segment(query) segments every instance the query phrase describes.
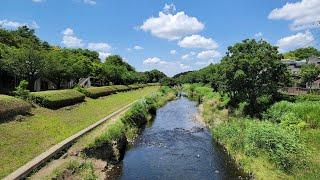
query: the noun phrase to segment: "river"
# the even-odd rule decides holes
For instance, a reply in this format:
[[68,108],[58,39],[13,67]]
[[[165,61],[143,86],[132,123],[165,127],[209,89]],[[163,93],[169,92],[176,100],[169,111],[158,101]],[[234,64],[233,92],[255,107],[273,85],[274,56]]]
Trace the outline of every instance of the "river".
[[197,107],[196,103],[184,97],[182,97],[168,103],[163,107],[157,110],[157,115],[151,124],[147,126],[140,136],[137,139],[132,147],[127,151],[123,161],[115,169],[112,179],[121,179],[126,180],[139,179],[186,179],[190,180],[223,179],[242,179],[243,175],[219,145],[212,140],[211,132],[201,123],[194,117],[197,112]]

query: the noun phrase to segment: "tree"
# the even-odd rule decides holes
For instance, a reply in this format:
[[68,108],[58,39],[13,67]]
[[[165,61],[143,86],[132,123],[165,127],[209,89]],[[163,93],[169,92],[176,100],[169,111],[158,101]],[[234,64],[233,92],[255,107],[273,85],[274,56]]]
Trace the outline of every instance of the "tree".
[[300,60],[308,58],[311,56],[320,56],[320,50],[319,52],[316,48],[312,47],[309,47],[305,48],[300,48],[293,51],[288,52],[284,54],[284,58],[287,59],[295,59]]
[[44,74],[45,64],[45,59],[42,51],[35,50],[31,47],[27,48],[13,49],[8,53],[4,59],[3,66],[4,69],[8,72],[14,76],[16,76],[21,79],[25,79],[28,80],[29,84],[29,88],[30,90],[34,90],[34,84],[36,80]]
[[135,69],[129,64],[124,61],[121,57],[122,56],[116,55],[111,55],[113,56],[108,56],[105,61],[105,62],[107,65],[116,66],[120,66],[124,67],[129,71],[135,71]]
[[147,71],[145,72],[147,80],[147,82],[151,83],[158,82],[162,79],[166,77],[167,77],[164,73],[158,70],[154,69],[155,70]]
[[302,84],[306,85],[309,88],[311,88],[314,81],[316,80],[320,73],[320,68],[314,64],[308,64],[303,66],[302,67],[300,72],[301,80]]
[[240,43],[238,43],[233,46],[228,48],[228,52],[221,62],[221,68],[223,69],[222,80],[224,91],[228,93],[231,99],[230,105],[235,106],[242,102],[247,102],[248,104],[246,109],[246,113],[252,116],[257,116],[276,100],[278,94],[278,90],[282,87],[286,86],[289,82],[289,73],[286,66],[281,62],[282,56],[278,51],[277,48],[262,40],[259,41],[247,39]]

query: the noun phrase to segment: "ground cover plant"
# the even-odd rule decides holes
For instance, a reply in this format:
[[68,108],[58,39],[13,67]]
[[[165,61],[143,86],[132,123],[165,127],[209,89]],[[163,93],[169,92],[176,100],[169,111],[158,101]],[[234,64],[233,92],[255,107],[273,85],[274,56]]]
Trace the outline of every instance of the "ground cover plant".
[[2,178],[44,151],[45,150],[77,132],[85,128],[118,109],[158,90],[159,86],[150,86],[139,90],[120,93],[97,99],[86,98],[86,101],[70,108],[62,108],[55,110],[48,109],[40,107],[32,108],[31,112],[32,116],[25,117],[23,122],[14,121],[0,124],[0,152],[1,156],[0,167],[0,178]]
[[29,113],[31,110],[31,104],[21,99],[10,96],[4,95],[0,95],[0,123],[8,118],[15,117],[13,116],[19,115],[23,115]]
[[85,97],[85,95],[75,90],[69,89],[67,90],[56,90],[50,91],[34,92],[30,93],[30,99],[36,103],[44,107],[51,108],[58,108],[66,106],[71,105],[84,101]]

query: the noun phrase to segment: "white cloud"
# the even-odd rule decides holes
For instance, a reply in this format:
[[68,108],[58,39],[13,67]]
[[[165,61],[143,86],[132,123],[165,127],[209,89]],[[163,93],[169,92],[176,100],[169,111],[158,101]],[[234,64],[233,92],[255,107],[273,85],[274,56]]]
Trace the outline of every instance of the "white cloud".
[[111,55],[110,50],[111,50],[111,46],[109,44],[105,43],[89,43],[88,45],[88,49],[96,51],[99,53],[99,57],[102,61],[103,60],[108,56]]
[[140,46],[137,45],[133,47],[133,49],[138,50],[143,50],[144,48]]
[[262,38],[263,37],[263,33],[261,32],[259,32],[255,34],[254,37],[257,38]]
[[202,59],[211,59],[221,57],[221,53],[215,50],[206,50],[208,51],[203,51],[199,53],[198,52],[197,58]]
[[284,52],[296,49],[297,48],[307,47],[313,45],[315,39],[314,38],[312,34],[308,31],[307,31],[304,33],[300,32],[294,35],[289,36],[281,38],[282,39],[278,40],[276,45],[278,46],[280,51],[283,52]]
[[46,1],[44,0],[32,0],[32,2],[39,3]]
[[74,33],[73,29],[70,28],[66,28],[62,33],[63,34],[62,43],[63,44],[67,47],[72,48],[80,48],[84,46],[83,40],[77,37]]
[[180,41],[178,43],[179,46],[185,48],[196,48],[209,49],[213,49],[218,48],[218,44],[213,40],[210,38],[206,38],[202,36],[198,35],[192,35],[184,38]]
[[175,50],[170,50],[170,54],[173,55],[174,55],[178,52]]
[[175,9],[174,5],[172,6],[166,4],[164,8],[164,12],[159,12],[159,16],[157,17],[151,17],[144,21],[143,25],[141,25],[139,29],[140,29],[146,32],[151,32],[151,34],[159,38],[161,38],[171,40],[176,40],[188,35],[190,35],[198,32],[204,29],[204,24],[200,22],[197,18],[188,16],[182,11],[175,14],[171,13],[173,12],[168,12],[168,10],[173,10]]
[[143,61],[143,63],[147,68],[148,69],[157,69],[163,72],[169,76],[172,76],[178,73],[191,69],[190,65],[185,64],[178,61],[173,61],[175,62],[170,61],[166,61],[161,59],[158,57],[154,57],[150,58],[147,58],[147,59]]
[[320,1],[318,0],[301,0],[303,1],[292,3],[288,3],[282,7],[272,10],[268,17],[270,19],[286,20],[291,21],[290,28],[294,30],[309,29],[307,28],[319,27],[320,23]]
[[161,58],[155,57],[151,57],[153,58],[148,58],[142,62],[144,63],[142,64],[149,65],[164,64],[166,64],[169,62],[159,59]]
[[195,54],[196,56],[196,53],[192,51],[188,53],[182,56],[181,55],[181,59],[186,60],[192,58]]
[[167,14],[171,14],[175,13],[176,9],[175,5],[172,3],[170,4],[165,4],[164,9],[163,7],[163,12]]
[[94,0],[83,0],[84,3],[91,5],[96,5],[96,1]]
[[19,22],[15,21],[11,21],[6,19],[2,20],[0,20],[0,27],[2,27],[11,29],[15,29],[21,26],[27,26],[32,29],[36,29],[40,28],[38,24],[34,21],[33,20],[30,24],[26,23]]

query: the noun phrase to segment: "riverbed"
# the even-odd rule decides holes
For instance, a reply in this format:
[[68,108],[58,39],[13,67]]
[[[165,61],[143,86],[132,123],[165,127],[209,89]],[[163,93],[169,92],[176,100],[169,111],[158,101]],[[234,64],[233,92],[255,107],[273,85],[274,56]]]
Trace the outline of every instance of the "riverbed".
[[107,178],[128,180],[137,179],[186,179],[190,180],[223,179],[242,179],[246,177],[243,174],[219,145],[213,141],[210,131],[200,122],[195,118],[198,111],[196,103],[184,97],[182,97],[168,103],[163,107],[157,110],[157,114],[154,120],[148,125],[137,139],[133,145],[126,153],[123,162],[113,168],[113,175]]

